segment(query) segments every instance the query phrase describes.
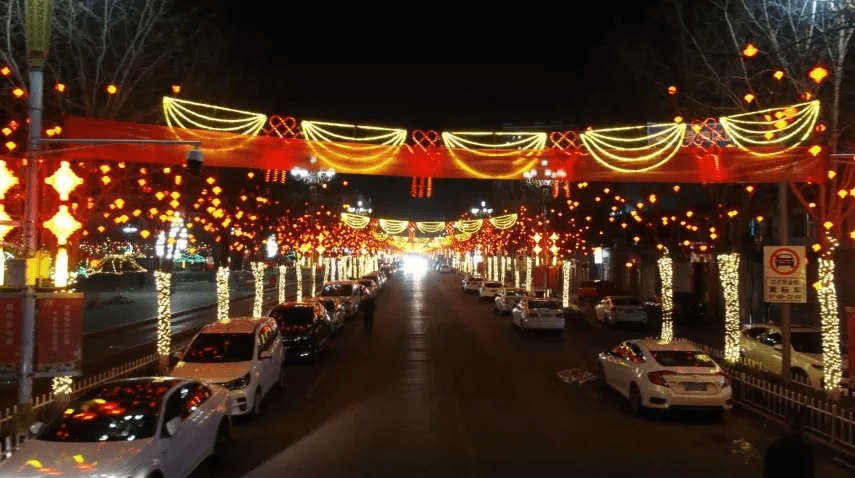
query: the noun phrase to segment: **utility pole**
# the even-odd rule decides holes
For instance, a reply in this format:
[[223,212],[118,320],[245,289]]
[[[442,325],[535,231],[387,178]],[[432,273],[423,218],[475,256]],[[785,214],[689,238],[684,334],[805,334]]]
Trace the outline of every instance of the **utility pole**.
[[32,419],[32,396],[36,305],[35,290],[35,274],[30,272],[36,267],[35,260],[37,245],[37,227],[38,199],[37,169],[40,154],[43,99],[43,72],[49,49],[52,17],[52,0],[27,0],[25,5],[26,45],[29,64],[29,134],[26,177],[26,195],[25,218],[23,226],[24,286],[23,290],[20,369],[18,401],[20,413],[19,426],[27,426]]
[[[782,375],[785,383],[789,383],[791,376],[791,342],[790,338],[791,314],[790,303],[781,303],[781,320],[783,348],[782,349]],[[789,241],[788,214],[788,186],[786,182],[779,182],[779,222],[780,240],[781,246],[787,246]]]

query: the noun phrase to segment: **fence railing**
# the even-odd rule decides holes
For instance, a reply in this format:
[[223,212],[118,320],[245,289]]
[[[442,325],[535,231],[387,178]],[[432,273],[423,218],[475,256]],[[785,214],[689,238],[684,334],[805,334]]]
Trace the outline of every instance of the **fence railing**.
[[[855,410],[850,407],[844,407],[827,398],[818,398],[780,384],[776,384],[737,368],[740,365],[762,371],[761,363],[741,358],[733,364],[723,363],[724,354],[722,350],[711,347],[685,339],[673,339],[690,344],[716,359],[723,371],[732,378],[733,400],[739,403],[785,419],[795,412],[805,415],[805,428],[834,445],[842,445],[855,452]],[[855,397],[855,393],[849,389],[841,389],[840,395],[849,398]],[[812,387],[809,383],[794,377],[794,381],[805,387]],[[812,393],[820,393],[814,389]]]
[[[113,368],[108,371],[73,383],[71,397],[76,397],[86,392],[95,386],[124,375],[135,372],[150,366],[159,360],[159,356],[155,353],[121,366]],[[5,460],[29,437],[27,431],[20,432],[17,421],[18,405],[0,411],[0,436],[3,440],[0,444],[0,461]],[[46,421],[53,412],[50,407],[55,403],[56,395],[52,392],[32,398],[31,402],[36,421]]]

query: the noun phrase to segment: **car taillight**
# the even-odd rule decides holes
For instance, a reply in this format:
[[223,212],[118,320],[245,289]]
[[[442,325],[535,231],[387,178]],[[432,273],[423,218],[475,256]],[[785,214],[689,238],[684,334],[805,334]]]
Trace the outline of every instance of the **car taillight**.
[[675,374],[675,372],[667,370],[662,370],[664,371],[660,371],[652,372],[648,373],[648,380],[653,384],[666,387],[670,387],[669,386],[665,378],[666,375]]
[[727,374],[722,371],[719,371],[714,374],[722,377],[722,382],[721,387],[724,388],[729,387],[731,384],[731,379]]

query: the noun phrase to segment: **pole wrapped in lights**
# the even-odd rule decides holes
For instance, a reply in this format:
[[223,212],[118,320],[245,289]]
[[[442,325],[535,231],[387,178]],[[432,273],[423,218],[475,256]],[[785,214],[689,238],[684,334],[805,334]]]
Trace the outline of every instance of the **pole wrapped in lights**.
[[527,256],[526,259],[526,288],[529,292],[533,292],[532,273],[532,269],[533,263],[532,258]]
[[311,267],[311,291],[310,296],[315,296],[317,288],[317,264],[312,264]]
[[564,308],[569,307],[570,303],[569,297],[570,275],[571,265],[569,261],[564,261],[562,265],[563,278],[562,297],[562,303]]
[[278,303],[282,303],[286,302],[286,286],[287,282],[286,278],[287,270],[287,265],[279,265],[278,268]]
[[161,358],[168,357],[171,351],[171,296],[170,294],[172,273],[167,271],[155,270],[154,274],[157,298],[158,324],[157,350]]
[[323,282],[325,283],[330,281],[332,259],[328,257],[324,259],[324,273]]
[[823,370],[824,388],[829,391],[837,389],[842,378],[841,364],[842,360],[840,348],[840,328],[837,297],[834,281],[835,265],[832,254],[826,253],[818,260],[818,277],[819,281],[815,284],[820,308],[823,350]]
[[217,314],[217,320],[222,321],[227,320],[229,315],[229,296],[230,292],[229,287],[229,282],[230,270],[228,266],[221,266],[217,270],[216,274]]
[[672,259],[667,255],[658,258],[658,266],[661,282],[662,325],[661,340],[669,341],[673,339],[673,325],[672,321],[673,305],[673,287],[672,283],[673,271]]
[[55,376],[52,380],[52,390],[55,396],[58,395],[70,395],[73,391],[73,380],[72,376]]
[[725,303],[725,342],[724,359],[732,363],[738,361],[739,357],[740,320],[739,309],[739,264],[740,258],[739,253],[719,254],[718,259],[718,264]]
[[252,272],[254,280],[254,290],[253,317],[262,317],[263,296],[264,262],[258,261],[251,263]]
[[302,273],[301,258],[298,257],[298,259],[295,264],[296,284],[296,301],[301,303],[303,294],[303,282]]

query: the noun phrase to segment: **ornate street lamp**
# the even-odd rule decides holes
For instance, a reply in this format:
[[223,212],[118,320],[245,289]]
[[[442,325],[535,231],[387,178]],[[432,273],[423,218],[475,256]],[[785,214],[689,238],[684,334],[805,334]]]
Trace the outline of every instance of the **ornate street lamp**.
[[[561,180],[567,175],[563,170],[553,171],[548,167],[548,160],[542,160],[540,165],[545,168],[542,173],[536,169],[532,169],[523,173],[526,185],[531,189],[540,191],[540,197],[543,208],[543,231],[542,238],[546,238],[550,237],[548,231],[549,203],[551,199],[554,186],[556,180]],[[550,249],[542,248],[537,243],[536,248],[536,255],[543,251],[544,255],[544,286],[547,292],[549,291],[548,275],[549,261],[549,253]],[[554,255],[557,250],[553,250]]]

